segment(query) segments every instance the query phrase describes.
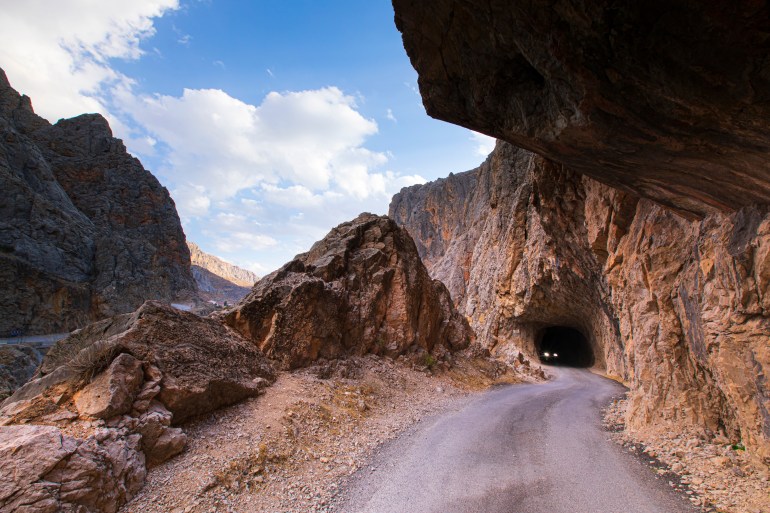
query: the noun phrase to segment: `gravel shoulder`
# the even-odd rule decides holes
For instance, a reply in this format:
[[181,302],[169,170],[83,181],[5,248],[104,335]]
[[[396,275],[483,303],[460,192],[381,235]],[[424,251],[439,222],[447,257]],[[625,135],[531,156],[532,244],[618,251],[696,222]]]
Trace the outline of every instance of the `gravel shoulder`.
[[634,432],[626,429],[625,421],[627,402],[625,398],[618,398],[605,411],[604,423],[615,441],[649,467],[672,488],[686,495],[690,501],[704,512],[713,513],[770,513],[770,469],[757,464],[747,452],[723,437],[705,439],[699,434],[683,430],[675,433],[654,433]]

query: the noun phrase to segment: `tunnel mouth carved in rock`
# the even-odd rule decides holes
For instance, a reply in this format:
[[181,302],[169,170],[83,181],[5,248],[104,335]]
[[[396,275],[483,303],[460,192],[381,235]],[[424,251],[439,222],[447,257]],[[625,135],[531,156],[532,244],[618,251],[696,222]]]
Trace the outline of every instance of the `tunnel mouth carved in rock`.
[[536,341],[536,348],[539,360],[542,364],[576,367],[592,367],[595,362],[594,352],[587,338],[579,330],[564,326],[551,326],[542,330]]

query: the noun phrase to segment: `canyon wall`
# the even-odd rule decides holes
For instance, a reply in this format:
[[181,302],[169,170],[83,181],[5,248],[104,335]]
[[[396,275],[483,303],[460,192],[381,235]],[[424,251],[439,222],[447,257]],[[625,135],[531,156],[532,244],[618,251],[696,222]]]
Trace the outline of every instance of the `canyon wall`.
[[445,281],[460,312],[468,318],[480,342],[501,357],[512,358],[520,351],[533,356],[545,328],[563,325],[583,332],[595,353],[596,363],[631,386],[630,425],[635,428],[667,430],[688,427],[711,434],[722,432],[736,441],[742,439],[756,456],[770,458],[770,389],[766,380],[770,367],[770,209],[750,206],[729,214],[713,213],[700,220],[689,220],[645,199],[614,189],[534,154],[499,141],[495,150],[478,169],[400,191],[391,202],[390,216],[410,232],[433,278]]
[[51,124],[34,113],[30,99],[16,93],[0,69],[0,186],[4,196],[0,209],[0,335],[20,331],[28,334],[70,331],[97,319],[134,310],[146,299],[170,300],[195,293],[195,286],[190,269],[190,257],[175,206],[167,191],[127,150],[120,140],[113,138],[107,121],[99,115],[89,114]]
[[191,270],[197,286],[199,296],[206,300],[221,304],[227,303],[234,304],[241,300],[250,292],[251,288],[259,279],[256,274],[229,263],[215,256],[202,251],[198,245],[189,241],[187,245],[190,251],[192,265]]

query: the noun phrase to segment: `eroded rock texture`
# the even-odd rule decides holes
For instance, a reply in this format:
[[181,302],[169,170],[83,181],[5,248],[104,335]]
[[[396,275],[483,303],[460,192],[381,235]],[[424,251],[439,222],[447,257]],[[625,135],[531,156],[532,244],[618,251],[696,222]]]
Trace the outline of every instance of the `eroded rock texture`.
[[37,377],[15,392],[0,407],[0,454],[3,464],[0,474],[0,510],[14,511],[24,505],[30,505],[30,511],[74,511],[95,512],[116,511],[143,486],[147,466],[158,464],[183,451],[187,438],[182,429],[171,425],[258,394],[275,379],[272,367],[253,344],[219,322],[176,310],[157,302],[147,302],[135,312],[100,321],[75,332],[48,351]]
[[468,324],[455,310],[446,287],[440,282],[430,278],[409,235],[387,217],[364,214],[352,221],[339,225],[307,252],[300,255],[277,271],[261,279],[250,294],[225,318],[225,322],[256,343],[267,355],[290,369],[305,365],[319,358],[333,359],[352,354],[374,353],[395,356],[411,351],[425,351],[434,353],[467,347],[472,337]]
[[770,303],[770,208],[746,207],[730,214],[712,214],[701,220],[688,220],[648,200],[606,186],[524,150],[500,142],[481,168],[424,185],[403,189],[392,201],[390,215],[412,234],[432,276],[447,283],[460,312],[467,316],[481,343],[501,355],[513,356],[519,349],[532,355],[547,326],[575,327],[585,335],[596,354],[596,363],[628,382],[632,388],[628,424],[638,429],[680,429],[683,425],[713,433],[722,431],[734,440],[743,439],[752,453],[770,462],[770,388],[766,379],[770,370]]
[[113,138],[107,121],[99,115],[83,115],[51,125],[33,112],[30,99],[14,91],[0,69],[0,188],[3,193],[0,215],[0,336],[15,329],[30,334],[69,331],[100,318],[134,310],[146,299],[170,300],[193,292],[195,287],[190,268],[190,257],[175,206],[166,189],[128,153],[120,140]]
[[657,201],[695,217],[718,211],[726,212],[755,203],[770,203],[770,62],[767,55],[770,8],[766,3],[749,0],[714,2],[679,0],[617,3],[606,0],[553,1],[541,0],[528,2],[455,0],[393,0],[396,24],[402,32],[405,47],[419,75],[419,84],[426,110],[432,116],[480,131],[536,152],[605,183]]

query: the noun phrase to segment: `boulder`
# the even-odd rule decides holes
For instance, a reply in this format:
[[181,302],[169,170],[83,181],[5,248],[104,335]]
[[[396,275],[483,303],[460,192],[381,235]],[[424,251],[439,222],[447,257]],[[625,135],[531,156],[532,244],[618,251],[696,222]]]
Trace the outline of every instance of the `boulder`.
[[306,365],[320,358],[332,359],[357,354],[371,353],[395,356],[411,351],[441,351],[466,348],[473,337],[467,322],[458,314],[444,285],[430,278],[408,233],[387,217],[361,213],[355,220],[339,225],[307,252],[300,255],[277,271],[261,279],[248,296],[223,318],[226,323],[254,342],[269,356],[288,369]]
[[[135,312],[103,320],[76,331],[49,350],[40,368],[40,376],[23,386],[0,406],[0,511],[15,511],[23,506],[37,512],[79,511],[84,512],[115,512],[142,487],[148,466],[158,465],[184,450],[187,438],[182,429],[171,425],[258,394],[276,378],[272,367],[255,345],[216,320],[204,318],[155,302],[147,302]],[[55,425],[79,436],[67,436]]]
[[4,463],[0,468],[0,511],[33,511],[37,513],[54,513],[62,511],[78,511],[86,513],[114,513],[142,487],[146,474],[143,455],[139,449],[139,435],[124,437],[112,430],[104,430],[84,440],[63,435],[59,429],[51,426],[17,425],[0,427],[0,459]]
[[74,397],[75,405],[81,415],[104,419],[129,412],[132,408],[137,393],[143,382],[144,375],[141,362],[127,353],[123,353],[113,360],[108,369],[100,374],[84,388],[76,393]]

